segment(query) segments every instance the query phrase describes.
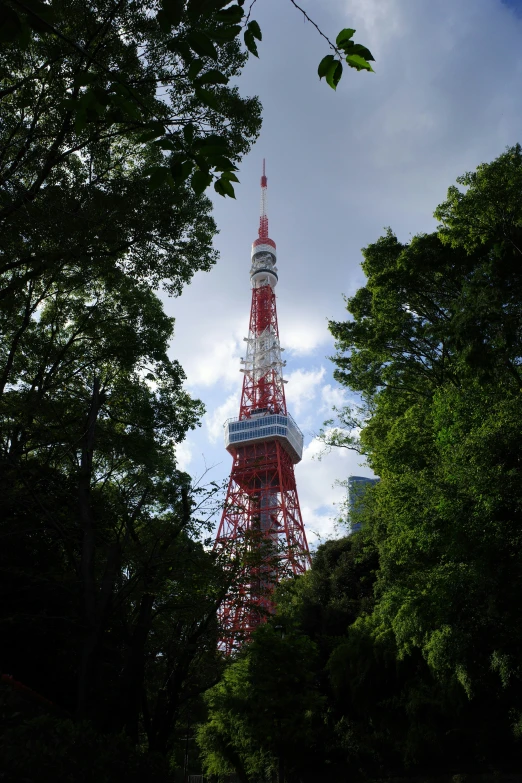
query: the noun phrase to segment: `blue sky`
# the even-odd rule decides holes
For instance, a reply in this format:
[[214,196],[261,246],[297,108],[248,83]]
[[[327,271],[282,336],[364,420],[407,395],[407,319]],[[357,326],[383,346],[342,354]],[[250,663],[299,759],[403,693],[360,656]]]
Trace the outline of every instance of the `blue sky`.
[[333,366],[327,357],[334,351],[326,320],[345,318],[343,294],[350,295],[364,283],[360,249],[380,236],[387,225],[405,242],[412,234],[435,229],[433,211],[457,176],[498,155],[508,146],[522,140],[522,0],[321,0],[302,0],[303,6],[330,38],[347,25],[356,28],[355,40],[368,46],[376,59],[374,75],[346,70],[336,94],[317,78],[317,64],[328,51],[325,43],[287,0],[257,0],[252,12],[263,32],[259,61],[252,57],[238,83],[243,94],[259,94],[265,119],[259,140],[241,166],[236,201],[215,198],[215,215],[220,232],[215,241],[221,259],[211,273],[199,274],[180,298],[166,301],[167,312],[176,318],[176,332],[170,352],[185,368],[191,393],[204,401],[207,411],[200,428],[177,450],[181,466],[196,476],[212,465],[208,479],[220,480],[229,474],[231,460],[223,446],[222,423],[237,412],[242,377],[238,367],[248,326],[250,245],[257,235],[261,158],[267,159],[269,232],[278,245],[278,309],[281,343],[286,349],[289,409],[305,434],[305,455],[295,473],[305,522],[312,542],[332,534],[336,508],[345,491],[334,483],[352,474],[372,475],[358,455],[342,450],[317,461],[319,446],[314,436],[333,404],[340,404],[348,396],[332,379]]

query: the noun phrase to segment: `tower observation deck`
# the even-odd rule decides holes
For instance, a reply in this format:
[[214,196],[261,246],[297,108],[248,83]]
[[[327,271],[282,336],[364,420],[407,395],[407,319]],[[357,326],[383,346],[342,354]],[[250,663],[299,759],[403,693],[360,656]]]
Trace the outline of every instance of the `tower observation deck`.
[[276,243],[269,237],[266,206],[267,180],[264,160],[261,181],[261,205],[258,235],[252,246],[250,273],[252,292],[250,319],[245,355],[241,360],[243,382],[239,416],[225,422],[225,445],[233,460],[226,500],[214,548],[226,557],[230,576],[230,590],[220,610],[221,648],[228,654],[247,640],[256,626],[267,618],[273,610],[272,593],[279,580],[304,573],[311,562],[296,488],[294,465],[302,459],[303,436],[287,409],[283,371],[285,365],[279,340],[275,290],[278,280]]

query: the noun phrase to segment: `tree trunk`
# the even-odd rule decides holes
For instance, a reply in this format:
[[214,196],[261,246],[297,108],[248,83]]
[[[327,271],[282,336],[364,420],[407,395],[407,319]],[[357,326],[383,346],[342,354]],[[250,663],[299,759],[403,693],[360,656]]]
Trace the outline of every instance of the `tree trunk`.
[[118,712],[114,717],[112,724],[113,731],[118,732],[125,728],[128,735],[135,744],[138,740],[138,734],[139,718],[142,706],[145,669],[145,647],[152,623],[152,612],[155,596],[147,592],[142,597],[136,621],[124,663],[118,690],[120,695]]
[[81,650],[78,683],[77,715],[84,718],[88,712],[92,686],[95,653],[98,646],[100,630],[97,615],[97,609],[95,575],[95,532],[91,504],[91,487],[95,434],[96,423],[104,396],[100,391],[100,378],[94,378],[93,390],[83,439],[78,487],[78,508],[80,527],[82,531],[80,572],[81,582],[83,619],[85,627],[85,634]]

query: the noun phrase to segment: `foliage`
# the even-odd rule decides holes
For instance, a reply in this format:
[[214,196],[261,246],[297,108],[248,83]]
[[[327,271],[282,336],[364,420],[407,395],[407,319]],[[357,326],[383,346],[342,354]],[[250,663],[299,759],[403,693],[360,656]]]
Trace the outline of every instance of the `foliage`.
[[[174,327],[155,291],[161,285],[176,296],[196,271],[209,269],[215,260],[211,245],[215,229],[208,200],[176,174],[176,149],[156,143],[169,119],[182,142],[209,150],[214,135],[240,160],[259,128],[259,105],[256,99],[241,99],[236,88],[219,87],[220,111],[211,110],[192,91],[182,56],[167,47],[169,39],[144,3],[78,3],[73,0],[35,8],[36,15],[49,11],[64,36],[25,22],[32,6],[21,12],[21,25],[0,50],[2,121],[0,128],[1,219],[0,258],[0,482],[1,488],[0,619],[3,639],[1,667],[70,715],[113,737],[125,734],[129,742],[166,757],[176,740],[177,724],[186,706],[214,681],[221,666],[216,651],[216,611],[228,579],[201,542],[219,494],[218,487],[197,488],[176,464],[176,447],[199,420],[204,406],[185,391],[183,369],[167,354]],[[233,41],[220,45],[219,68],[230,76],[238,74],[245,58]],[[172,182],[156,172],[168,161]],[[157,117],[156,134],[150,127],[151,112]]]
[[520,712],[522,693],[517,664],[522,646],[518,602],[512,598],[520,580],[520,442],[522,334],[520,330],[522,294],[518,237],[522,220],[519,192],[522,164],[520,145],[458,180],[467,190],[448,189],[448,200],[434,213],[442,221],[438,234],[415,236],[408,245],[401,245],[391,231],[363,251],[367,284],[346,302],[353,320],[330,325],[338,346],[336,379],[363,395],[367,412],[359,443],[381,481],[374,491],[368,522],[379,554],[375,609],[365,624],[376,641],[392,636],[401,662],[420,654],[443,691],[466,697],[460,709],[475,733],[461,742],[481,758],[499,758],[492,739],[503,749],[512,741],[511,726]]
[[351,28],[346,28],[339,33],[336,39],[336,45],[331,47],[335,50],[337,57],[334,55],[327,55],[321,61],[318,68],[318,74],[321,80],[324,77],[328,85],[335,90],[342,76],[343,69],[342,62],[343,56],[349,66],[359,71],[362,70],[373,72],[370,62],[375,60],[371,53],[366,47],[351,40],[356,31]]
[[243,654],[227,668],[221,681],[206,694],[210,717],[199,731],[198,739],[206,772],[223,777],[234,771],[242,780],[270,780],[277,769],[293,770],[302,768],[316,744],[314,717],[321,701],[313,683],[313,668],[316,646],[305,636],[294,631],[282,634],[280,628],[271,623],[260,626]]
[[125,736],[108,737],[97,734],[89,723],[75,723],[70,720],[44,716],[28,720],[4,732],[0,744],[0,755],[3,761],[2,774],[7,783],[29,779],[33,783],[46,783],[50,780],[58,780],[62,783],[90,783],[93,779],[103,783],[139,783],[144,780],[154,783],[166,783],[171,779],[166,764],[161,758],[145,755],[136,750]]
[[[39,1],[3,0],[0,10],[1,38],[6,58],[0,72],[5,84],[0,96],[14,108],[15,122],[10,125],[12,156],[8,162],[8,177],[26,155],[16,143],[21,128],[33,126],[32,113],[39,114],[49,99],[53,101],[56,129],[53,142],[43,156],[37,169],[11,203],[3,207],[3,215],[31,200],[61,159],[101,139],[110,143],[119,139],[133,142],[138,151],[151,140],[158,155],[146,168],[151,188],[166,184],[173,188],[188,181],[198,195],[214,181],[214,190],[221,195],[234,197],[235,163],[246,146],[237,126],[237,117],[243,106],[236,89],[227,86],[247,57],[240,44],[241,33],[247,52],[258,57],[257,42],[262,40],[260,25],[243,10],[244,0],[232,5],[225,0],[172,0],[113,3],[103,0],[87,4],[72,0]],[[372,70],[368,60],[374,60],[368,49],[350,40],[355,30],[342,30],[334,45],[314,24],[337,55],[342,51],[350,68]],[[319,65],[319,74],[335,89],[342,72],[341,62],[329,54]],[[255,133],[259,115],[257,100],[250,101],[248,116],[250,124],[246,138]],[[31,53],[30,64],[22,64],[27,53]],[[70,141],[73,130],[76,136],[73,146]],[[294,3],[308,20],[308,15]]]

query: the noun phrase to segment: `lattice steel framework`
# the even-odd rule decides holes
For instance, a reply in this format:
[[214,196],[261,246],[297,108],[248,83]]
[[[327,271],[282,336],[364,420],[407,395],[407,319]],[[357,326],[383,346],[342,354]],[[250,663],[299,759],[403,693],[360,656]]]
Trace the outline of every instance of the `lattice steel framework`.
[[272,595],[274,587],[281,579],[303,573],[311,562],[296,487],[294,466],[302,457],[302,435],[288,413],[285,398],[282,360],[277,319],[275,288],[278,281],[275,242],[269,238],[266,205],[267,180],[264,160],[261,182],[261,210],[258,237],[253,243],[250,276],[252,287],[252,298],[246,354],[241,361],[244,375],[239,417],[225,424],[225,442],[233,460],[226,500],[214,548],[227,556],[232,587],[220,611],[222,649],[228,654],[248,639],[253,629],[273,612]]

